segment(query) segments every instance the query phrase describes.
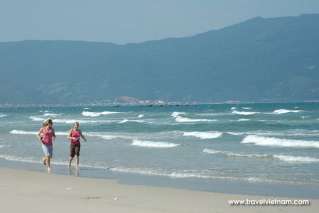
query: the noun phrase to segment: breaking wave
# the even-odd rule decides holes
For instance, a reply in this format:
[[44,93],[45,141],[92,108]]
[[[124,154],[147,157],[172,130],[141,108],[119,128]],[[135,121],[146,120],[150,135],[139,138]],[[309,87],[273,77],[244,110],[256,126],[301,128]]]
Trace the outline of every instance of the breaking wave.
[[183,136],[189,136],[196,137],[202,139],[212,139],[221,137],[224,134],[221,132],[183,132]]
[[319,162],[319,159],[318,158],[306,157],[297,156],[283,155],[273,155],[274,158],[284,161],[294,163],[294,162],[297,163],[312,163]]
[[[107,121],[97,120],[91,120],[75,119],[57,119],[53,118],[53,122],[55,123],[59,123],[72,124],[76,122],[85,123],[98,123],[105,122]],[[34,116],[30,116],[29,118],[33,121],[40,121],[42,122],[46,120],[47,118],[40,117]]]
[[60,115],[61,114],[53,113],[47,113],[49,112],[43,114],[44,117],[56,117]]
[[306,157],[299,156],[281,155],[283,154],[279,155],[273,154],[275,155],[269,154],[244,154],[231,152],[227,151],[223,151],[210,149],[205,148],[203,151],[204,153],[213,154],[221,154],[226,156],[227,157],[239,157],[254,158],[269,159],[273,159],[287,162],[292,163],[314,163],[319,162],[319,160],[318,158]]
[[151,141],[137,140],[133,140],[132,144],[131,145],[135,146],[151,148],[171,148],[179,146],[180,144],[171,143],[165,142],[155,142]]
[[282,109],[278,109],[276,110],[275,111],[274,109],[273,114],[280,114],[293,113],[297,113],[303,111],[301,110],[294,110]]
[[184,116],[187,113],[183,112],[174,112],[170,115],[173,117],[174,117],[176,122],[181,123],[188,123],[201,122],[205,122],[216,121],[218,120],[212,119],[200,119],[192,118],[188,118]]
[[8,116],[5,114],[0,113],[0,118],[3,118]]
[[245,111],[241,111],[233,110],[232,112],[233,114],[242,115],[254,115],[259,113],[259,112]]
[[97,112],[84,111],[81,113],[83,116],[90,117],[98,117],[102,115],[104,115],[117,114],[121,112],[113,112],[109,111]]
[[268,137],[253,135],[248,135],[240,142],[243,143],[249,143],[254,144],[260,146],[269,146],[284,147],[303,148],[319,148],[319,142],[317,141],[308,141],[302,140],[288,139],[284,139],[272,137]]
[[227,151],[224,151],[209,149],[206,148],[204,149],[203,150],[204,153],[213,154],[222,154],[227,156],[228,157],[240,157],[257,158],[270,158],[271,156],[272,155],[264,154],[244,154],[231,152]]
[[142,120],[134,120],[124,119],[118,122],[120,124],[131,122],[140,123],[149,123],[149,122]]
[[[8,133],[16,135],[36,135],[39,133],[35,131],[31,131],[17,130],[12,130]],[[69,134],[66,132],[55,132],[56,136],[57,135],[65,136]]]

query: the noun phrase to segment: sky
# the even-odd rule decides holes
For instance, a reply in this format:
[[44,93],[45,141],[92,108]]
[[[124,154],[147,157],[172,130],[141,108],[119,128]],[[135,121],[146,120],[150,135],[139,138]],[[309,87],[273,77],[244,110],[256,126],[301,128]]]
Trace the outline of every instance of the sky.
[[0,41],[37,40],[76,40],[109,42],[121,44],[128,43],[162,39],[170,37],[180,37],[189,36],[215,29],[219,29],[257,16],[268,17],[294,16],[306,13],[319,13],[319,0],[0,0]]

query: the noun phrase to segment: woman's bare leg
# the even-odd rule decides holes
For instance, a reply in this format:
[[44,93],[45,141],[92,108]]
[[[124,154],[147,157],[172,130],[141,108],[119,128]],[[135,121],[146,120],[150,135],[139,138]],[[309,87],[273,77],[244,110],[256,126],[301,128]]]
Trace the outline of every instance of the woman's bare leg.
[[42,159],[43,165],[46,166],[46,158],[45,155]]
[[71,164],[72,164],[73,157],[69,157],[69,168],[71,168]]
[[51,170],[51,157],[49,156],[47,156],[47,167],[49,173]]
[[76,166],[78,170],[79,167],[79,156],[76,156]]

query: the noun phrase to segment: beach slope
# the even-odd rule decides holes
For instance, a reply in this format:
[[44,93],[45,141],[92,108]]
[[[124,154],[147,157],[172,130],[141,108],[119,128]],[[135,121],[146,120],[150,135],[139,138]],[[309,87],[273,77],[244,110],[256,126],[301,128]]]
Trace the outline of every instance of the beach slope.
[[194,212],[198,213],[231,212],[301,212],[315,212],[319,209],[318,200],[311,200],[311,205],[302,207],[282,206],[267,206],[263,207],[241,206],[230,206],[227,200],[238,199],[268,199],[267,197],[261,196],[251,196],[204,192],[157,187],[125,185],[112,180],[81,178],[70,176],[64,176],[28,171],[16,170],[0,168],[0,196],[1,204],[0,208],[1,212],[11,212],[9,213],[22,212],[42,213],[71,212],[84,213],[110,212],[114,213],[121,212],[140,213],[165,212],[180,213]]

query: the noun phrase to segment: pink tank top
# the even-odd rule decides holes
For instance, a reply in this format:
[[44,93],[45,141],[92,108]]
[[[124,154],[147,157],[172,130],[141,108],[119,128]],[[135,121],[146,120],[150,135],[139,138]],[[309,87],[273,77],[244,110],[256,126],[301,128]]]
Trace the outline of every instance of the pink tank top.
[[46,145],[52,145],[53,137],[53,133],[54,133],[52,128],[44,128],[42,131],[42,143]]
[[74,128],[71,132],[70,136],[75,138],[77,139],[71,139],[71,143],[74,144],[79,144],[80,143],[80,139],[81,135],[79,130],[74,130]]

